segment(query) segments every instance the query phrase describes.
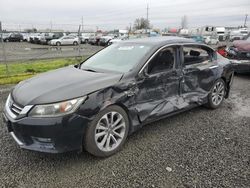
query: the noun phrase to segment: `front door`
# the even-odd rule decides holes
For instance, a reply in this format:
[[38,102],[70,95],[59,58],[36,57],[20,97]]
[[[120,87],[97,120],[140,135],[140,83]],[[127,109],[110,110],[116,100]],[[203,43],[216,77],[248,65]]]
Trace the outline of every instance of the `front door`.
[[172,47],[167,47],[159,51],[152,59],[142,71],[144,72],[144,76],[137,81],[138,92],[135,97],[136,104],[136,108],[138,112],[139,117],[142,122],[149,121],[160,117],[176,110],[176,106],[179,94],[180,80],[181,71],[178,67],[179,56],[178,55],[179,49],[176,45]]

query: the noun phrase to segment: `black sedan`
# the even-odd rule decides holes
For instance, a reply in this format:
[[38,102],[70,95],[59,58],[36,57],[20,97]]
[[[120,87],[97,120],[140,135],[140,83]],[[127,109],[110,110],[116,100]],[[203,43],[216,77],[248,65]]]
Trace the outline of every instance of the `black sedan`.
[[233,78],[233,71],[231,63],[206,45],[196,43],[192,40],[176,37],[161,37],[157,38],[137,39],[113,44],[97,53],[78,65],[63,68],[42,74],[20,83],[11,92],[7,100],[4,112],[4,118],[9,132],[21,148],[44,152],[56,153],[74,150],[80,151],[84,148],[93,155],[101,157],[109,156],[120,150],[129,134],[146,124],[189,109],[201,105],[214,109],[219,107],[224,99],[228,97]]
[[19,33],[11,33],[9,36],[3,39],[5,43],[6,42],[19,42],[23,41],[23,35]]

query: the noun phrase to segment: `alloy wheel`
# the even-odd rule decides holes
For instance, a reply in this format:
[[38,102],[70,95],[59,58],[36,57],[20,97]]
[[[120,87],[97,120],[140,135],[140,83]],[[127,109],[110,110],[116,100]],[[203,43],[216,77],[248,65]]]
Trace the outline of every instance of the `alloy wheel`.
[[118,147],[120,145],[124,138],[126,130],[126,126],[124,118],[120,113],[113,111],[112,111],[103,115],[98,122],[95,131],[95,141],[98,148],[102,151],[103,151],[107,152],[112,151]]
[[223,83],[221,82],[217,82],[214,87],[212,93],[212,103],[217,106],[222,102],[225,94],[225,87]]

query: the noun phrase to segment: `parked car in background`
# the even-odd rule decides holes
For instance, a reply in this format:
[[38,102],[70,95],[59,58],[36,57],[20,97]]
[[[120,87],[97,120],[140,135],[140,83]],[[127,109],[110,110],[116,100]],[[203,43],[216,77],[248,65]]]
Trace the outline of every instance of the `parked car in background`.
[[9,37],[10,33],[2,33],[1,32],[0,37],[1,42],[3,39],[3,41],[7,38]]
[[231,42],[232,41],[237,40],[241,40],[245,38],[246,38],[246,37],[249,33],[249,31],[247,29],[243,28],[240,29],[231,31],[230,34],[229,38]]
[[21,33],[23,37],[23,41],[28,42],[29,40],[29,33]]
[[78,37],[78,33],[71,33],[67,34],[67,36],[76,37]]
[[232,46],[229,46],[227,49],[229,59],[230,58],[241,60],[249,60],[250,62],[250,36],[244,40],[236,40],[234,41]]
[[40,43],[43,44],[49,44],[50,41],[54,39],[58,39],[64,36],[64,33],[60,32],[58,33],[46,33],[43,35],[42,36],[40,39]]
[[19,42],[23,41],[23,37],[22,34],[18,33],[11,33],[11,34],[4,38],[3,41],[6,42]]
[[63,45],[75,45],[75,46],[79,44],[80,42],[79,37],[75,36],[64,36],[58,39],[55,39],[51,40],[49,44],[52,45],[60,46]]
[[97,45],[103,46],[107,46],[112,39],[114,39],[114,36],[108,35],[106,36],[102,36],[99,41],[99,44]]
[[210,36],[206,36],[204,42],[206,43],[204,44],[213,45],[217,45],[219,42],[218,36],[217,35],[214,35]]
[[215,109],[221,106],[225,98],[228,98],[233,78],[233,70],[230,61],[217,54],[213,49],[206,45],[197,43],[192,40],[176,37],[153,37],[149,38],[130,40],[111,45],[97,53],[78,65],[66,67],[51,71],[21,82],[12,90],[7,99],[3,113],[4,121],[10,134],[21,148],[48,153],[60,153],[73,150],[80,151],[84,148],[90,153],[99,157],[108,157],[118,152],[124,144],[128,135],[134,132],[146,124],[188,110],[197,106],[204,105],[211,109]]
[[81,41],[81,43],[83,43],[87,44],[89,40],[90,37],[94,35],[93,33],[81,33],[80,39]]
[[108,45],[109,45],[120,42],[124,40],[128,40],[129,38],[129,36],[123,36],[121,37],[115,38],[110,40],[108,43]]
[[99,45],[100,38],[102,37],[102,34],[100,33],[97,34],[90,37],[88,43],[92,45]]
[[234,64],[234,68],[235,72],[240,73],[250,73],[250,35],[248,35],[248,37],[244,40],[235,40],[233,43],[233,45],[226,48],[227,56]]
[[36,44],[41,44],[41,38],[47,33],[42,33],[34,37],[34,41],[32,41]]
[[[40,33],[32,33],[31,35],[30,33],[29,42],[31,43],[35,43],[35,38],[36,38],[42,34]],[[36,40],[37,42],[37,39]]]

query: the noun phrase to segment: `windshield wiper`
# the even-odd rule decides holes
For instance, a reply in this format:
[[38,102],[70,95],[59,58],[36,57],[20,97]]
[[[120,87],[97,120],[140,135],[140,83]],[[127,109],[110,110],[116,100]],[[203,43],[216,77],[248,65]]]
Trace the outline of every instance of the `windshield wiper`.
[[90,69],[81,69],[83,70],[93,72],[98,72],[96,70]]

